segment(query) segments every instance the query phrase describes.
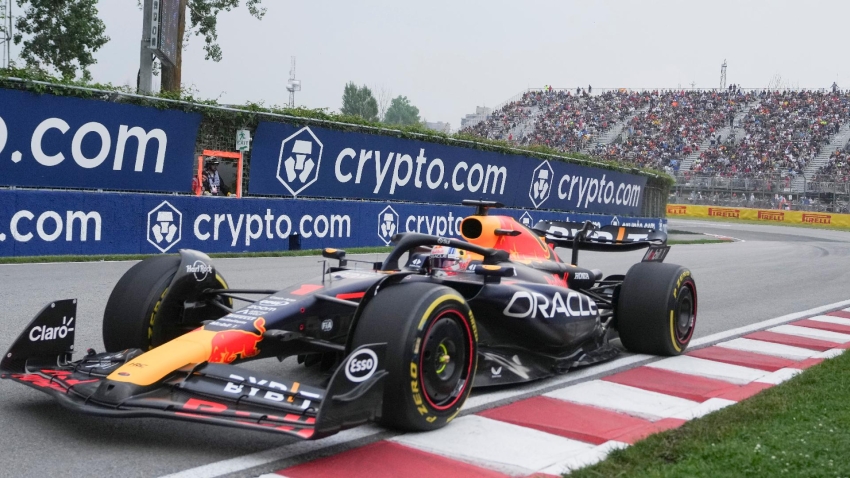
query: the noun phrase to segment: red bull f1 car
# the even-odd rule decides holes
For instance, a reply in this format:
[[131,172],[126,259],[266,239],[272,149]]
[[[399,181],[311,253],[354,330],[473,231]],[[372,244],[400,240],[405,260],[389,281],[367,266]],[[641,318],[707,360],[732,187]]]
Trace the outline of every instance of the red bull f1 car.
[[[112,417],[161,417],[282,433],[313,440],[372,420],[396,430],[431,430],[445,426],[458,414],[472,387],[498,386],[535,380],[613,358],[619,353],[616,336],[627,351],[674,356],[686,349],[694,330],[697,311],[697,289],[690,270],[662,262],[669,249],[664,231],[544,220],[530,229],[509,216],[488,215],[488,209],[501,204],[483,201],[464,201],[477,211],[460,223],[461,240],[417,233],[394,235],[395,247],[384,261],[365,266],[346,257],[343,250],[326,249],[323,254],[331,264],[320,279],[283,290],[230,289],[207,255],[191,250],[147,259],[131,267],[112,290],[103,315],[104,352],[89,351],[73,361],[76,300],[51,301],[31,322],[1,360],[0,376],[47,392],[70,410]],[[248,360],[288,357],[327,371],[326,387],[312,386],[283,377],[269,376],[238,366]],[[603,276],[601,271],[578,266],[579,250],[626,251],[647,248],[644,258],[624,275]],[[565,261],[557,251],[562,250],[571,257]]]

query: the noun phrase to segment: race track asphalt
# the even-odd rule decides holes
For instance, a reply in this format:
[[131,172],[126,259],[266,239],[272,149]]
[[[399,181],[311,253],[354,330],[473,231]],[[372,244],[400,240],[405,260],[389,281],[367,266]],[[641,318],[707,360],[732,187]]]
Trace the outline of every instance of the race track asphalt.
[[[45,395],[15,383],[0,382],[0,451],[6,457],[0,475],[21,477],[119,475],[129,477],[159,476],[292,443],[293,439],[275,435],[153,419],[103,419],[68,413]],[[671,220],[669,228],[741,238],[742,242],[674,246],[665,262],[689,266],[697,282],[699,295],[699,315],[695,334],[697,338],[794,312],[850,298],[850,233],[787,227]],[[0,318],[0,350],[6,350],[40,308],[53,299],[78,298],[77,349],[102,348],[100,317],[112,287],[133,262],[0,265],[0,300],[4,305]],[[220,259],[215,263],[233,287],[282,288],[320,274],[319,257]],[[602,269],[606,274],[625,273],[630,265],[640,260],[642,252],[581,254],[580,265]],[[273,359],[249,365],[255,369],[309,381],[311,377],[291,359],[281,364]]]

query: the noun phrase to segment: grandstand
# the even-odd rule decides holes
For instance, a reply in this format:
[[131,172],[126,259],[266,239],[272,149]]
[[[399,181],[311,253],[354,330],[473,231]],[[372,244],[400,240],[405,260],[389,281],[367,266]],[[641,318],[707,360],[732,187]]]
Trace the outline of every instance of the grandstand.
[[461,131],[489,139],[503,140],[520,145],[544,145],[563,152],[579,152],[636,166],[664,170],[677,178],[677,187],[688,193],[707,188],[730,200],[755,193],[763,204],[779,201],[777,195],[798,196],[797,205],[845,209],[850,199],[850,91],[802,90],[746,90],[733,87],[722,90],[662,90],[596,89],[591,93],[582,89],[547,89],[528,90],[495,110],[483,120]]

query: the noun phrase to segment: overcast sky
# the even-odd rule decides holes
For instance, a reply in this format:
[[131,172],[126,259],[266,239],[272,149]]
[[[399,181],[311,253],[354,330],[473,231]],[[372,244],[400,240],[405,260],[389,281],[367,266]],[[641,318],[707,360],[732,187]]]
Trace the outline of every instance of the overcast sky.
[[[529,88],[550,84],[556,87],[689,87],[693,81],[700,88],[718,87],[721,62],[728,61],[727,82],[747,87],[765,87],[777,73],[790,86],[812,88],[828,87],[836,80],[841,87],[850,87],[850,61],[846,60],[850,1],[592,1],[436,1],[421,2],[387,1],[315,1],[263,0],[269,12],[261,22],[250,16],[244,7],[219,16],[219,41],[225,56],[220,63],[204,60],[201,38],[192,36],[183,57],[183,83],[197,88],[201,97],[218,98],[222,103],[239,104],[251,101],[282,105],[289,99],[285,87],[292,55],[297,57],[297,78],[302,81],[302,91],[296,95],[296,104],[338,111],[344,85],[348,80],[407,96],[425,120],[450,122],[454,130],[459,126],[461,117],[479,106],[495,106]],[[135,85],[143,17],[134,0],[102,0],[98,6],[111,40],[98,53],[92,71],[95,81]]]

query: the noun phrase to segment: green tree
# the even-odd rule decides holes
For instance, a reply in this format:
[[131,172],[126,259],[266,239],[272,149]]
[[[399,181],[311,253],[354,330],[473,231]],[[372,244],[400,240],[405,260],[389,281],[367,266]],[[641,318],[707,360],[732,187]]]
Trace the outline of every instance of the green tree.
[[378,120],[378,104],[370,89],[366,86],[357,87],[352,81],[345,85],[342,101],[342,107],[340,112],[345,115],[358,116],[370,121],[374,122]]
[[90,81],[91,77],[88,67],[96,62],[92,54],[109,41],[109,37],[104,35],[105,25],[98,17],[97,0],[17,0],[18,7],[28,6],[15,22],[14,44],[23,44],[20,56],[28,66],[38,67],[40,63],[59,72],[64,79],[74,79],[81,70],[83,80]]
[[388,124],[403,125],[411,125],[420,123],[419,113],[419,109],[411,104],[406,96],[400,95],[392,100],[391,104],[387,110],[383,121]]

